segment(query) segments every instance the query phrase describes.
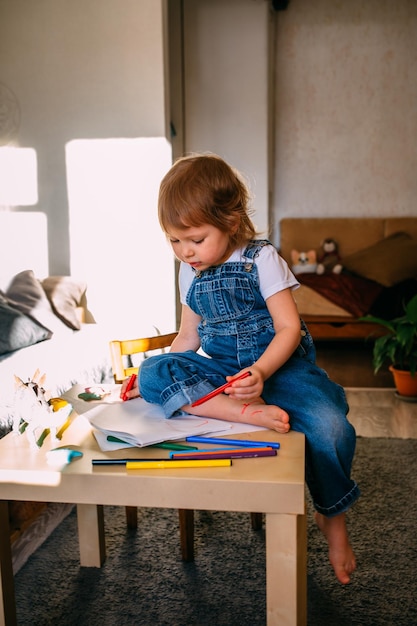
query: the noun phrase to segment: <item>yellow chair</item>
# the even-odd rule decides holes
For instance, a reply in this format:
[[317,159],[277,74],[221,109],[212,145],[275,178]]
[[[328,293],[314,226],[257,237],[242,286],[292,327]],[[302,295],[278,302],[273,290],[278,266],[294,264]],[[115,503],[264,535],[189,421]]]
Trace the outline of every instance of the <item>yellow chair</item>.
[[110,348],[112,367],[114,379],[116,383],[122,383],[125,379],[133,374],[137,374],[139,365],[132,362],[133,355],[142,355],[142,358],[146,358],[147,354],[156,350],[164,352],[166,348],[170,347],[177,335],[177,332],[167,334],[159,334],[154,336],[142,338],[110,341]]
[[[163,353],[166,348],[170,347],[178,333],[172,333],[142,338],[110,341],[110,350],[113,375],[116,383],[121,383],[133,374],[137,374],[142,360],[156,351]],[[187,509],[178,509],[181,549],[183,561],[192,561],[194,557],[194,511]],[[137,528],[137,507],[125,506],[128,527]],[[256,531],[262,527],[262,513],[251,513],[251,526]],[[135,356],[140,360],[135,363]]]

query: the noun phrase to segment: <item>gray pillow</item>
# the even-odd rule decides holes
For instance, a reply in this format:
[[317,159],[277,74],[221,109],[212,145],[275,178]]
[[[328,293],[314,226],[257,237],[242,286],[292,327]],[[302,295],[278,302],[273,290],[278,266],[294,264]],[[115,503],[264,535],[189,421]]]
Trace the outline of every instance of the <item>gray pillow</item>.
[[15,275],[8,287],[5,295],[10,305],[34,319],[44,327],[55,333],[67,328],[54,312],[44,290],[32,270],[25,270]]
[[51,338],[52,333],[34,320],[9,304],[4,295],[0,294],[0,356]]

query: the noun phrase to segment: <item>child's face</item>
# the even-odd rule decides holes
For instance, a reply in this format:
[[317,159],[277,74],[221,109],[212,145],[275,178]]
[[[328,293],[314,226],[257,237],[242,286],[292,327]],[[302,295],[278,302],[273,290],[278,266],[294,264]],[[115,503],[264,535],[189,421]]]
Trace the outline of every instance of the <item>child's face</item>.
[[230,247],[230,238],[229,233],[226,233],[211,225],[205,224],[205,225],[189,227],[182,229],[171,229],[167,235],[176,256],[179,260],[187,263],[197,270],[204,270],[212,266],[218,265],[226,261],[231,252]]

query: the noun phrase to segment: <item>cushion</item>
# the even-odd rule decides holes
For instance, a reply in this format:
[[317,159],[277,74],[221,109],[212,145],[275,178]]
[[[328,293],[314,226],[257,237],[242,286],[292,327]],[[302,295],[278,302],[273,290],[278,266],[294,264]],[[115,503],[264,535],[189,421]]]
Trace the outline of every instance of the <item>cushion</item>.
[[59,332],[63,328],[67,330],[61,320],[56,316],[46,295],[39,281],[35,276],[32,270],[26,270],[17,274],[12,280],[5,294],[9,303],[14,307],[26,315],[28,315],[53,332]]
[[0,294],[0,355],[6,354],[51,338],[52,333],[34,320],[12,306],[2,294]]
[[417,277],[417,241],[413,239],[407,233],[397,232],[373,245],[342,259],[344,269],[363,277],[376,282],[386,287],[390,287],[403,281]]
[[68,276],[50,276],[42,281],[42,286],[48,298],[55,313],[66,325],[75,330],[81,329],[81,324],[76,310],[81,304],[82,299],[86,291],[87,287],[86,283],[82,281],[78,281]]

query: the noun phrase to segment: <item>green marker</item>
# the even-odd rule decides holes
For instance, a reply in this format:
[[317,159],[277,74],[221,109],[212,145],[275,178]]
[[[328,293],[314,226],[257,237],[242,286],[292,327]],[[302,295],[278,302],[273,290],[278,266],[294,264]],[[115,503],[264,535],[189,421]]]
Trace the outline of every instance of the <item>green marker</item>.
[[[179,451],[184,450],[198,450],[197,447],[184,444],[173,443],[167,442],[160,442],[162,443],[153,444],[147,447],[157,448],[171,450],[175,450]],[[122,443],[125,444],[132,445],[117,437],[108,434],[107,439],[110,442]]]
[[108,435],[107,437],[107,441],[112,442],[121,443],[129,445],[133,445],[132,444],[112,435]]
[[183,444],[174,443],[166,442],[162,442],[160,443],[154,444],[148,447],[160,448],[170,450],[175,450],[179,451],[184,450],[196,450],[199,448]]

